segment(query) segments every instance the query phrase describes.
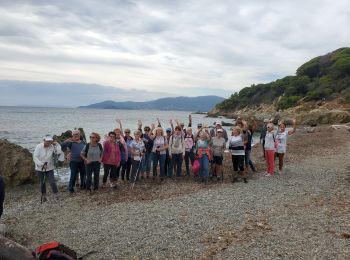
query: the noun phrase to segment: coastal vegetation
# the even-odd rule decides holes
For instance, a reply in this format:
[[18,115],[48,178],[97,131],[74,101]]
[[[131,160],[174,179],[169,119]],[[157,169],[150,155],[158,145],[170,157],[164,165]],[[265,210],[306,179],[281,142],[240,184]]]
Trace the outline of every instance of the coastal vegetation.
[[216,105],[216,109],[221,110],[237,110],[246,107],[250,107],[262,104],[274,104],[276,110],[283,110],[296,105],[301,101],[332,100],[338,97],[344,97],[344,102],[350,103],[350,48],[340,48],[328,54],[314,58],[304,64],[298,68],[295,76],[288,76],[269,83],[253,85],[244,88],[233,94],[227,99]]

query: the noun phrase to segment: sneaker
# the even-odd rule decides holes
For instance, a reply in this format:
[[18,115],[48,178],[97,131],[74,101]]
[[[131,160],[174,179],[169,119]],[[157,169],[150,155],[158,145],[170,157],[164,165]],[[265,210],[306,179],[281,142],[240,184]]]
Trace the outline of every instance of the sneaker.
[[234,177],[236,178],[233,178],[232,183],[234,183],[238,181],[238,178]]
[[266,173],[265,172],[264,177],[271,177],[272,175],[268,173]]
[[244,183],[248,183],[246,178],[243,178],[244,182]]

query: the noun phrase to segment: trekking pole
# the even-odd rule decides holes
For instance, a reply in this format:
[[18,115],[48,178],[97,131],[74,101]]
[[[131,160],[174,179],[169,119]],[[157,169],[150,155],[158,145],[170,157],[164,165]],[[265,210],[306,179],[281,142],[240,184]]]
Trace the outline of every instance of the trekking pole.
[[[47,163],[46,161],[42,167],[42,171],[44,175],[43,181],[43,185],[47,186],[46,185],[46,177],[47,167]],[[43,198],[44,198],[42,190],[41,191],[41,205],[43,202]],[[43,188],[41,187],[40,187],[41,189]]]
[[142,155],[138,168],[134,178],[133,182],[131,186],[131,190],[132,188],[133,190],[137,177],[141,167],[144,156],[145,155]]

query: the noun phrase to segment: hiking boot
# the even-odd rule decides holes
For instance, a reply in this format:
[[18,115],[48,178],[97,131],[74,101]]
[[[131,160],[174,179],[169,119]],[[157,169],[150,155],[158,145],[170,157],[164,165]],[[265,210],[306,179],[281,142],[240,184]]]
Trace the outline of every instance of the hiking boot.
[[148,171],[146,174],[146,178],[148,179],[150,174]]
[[41,199],[41,203],[47,202],[47,198],[46,195],[42,195]]
[[232,181],[232,183],[234,183],[238,181],[238,180],[235,176]]
[[244,183],[248,183],[247,179],[245,178],[243,178],[244,182]]

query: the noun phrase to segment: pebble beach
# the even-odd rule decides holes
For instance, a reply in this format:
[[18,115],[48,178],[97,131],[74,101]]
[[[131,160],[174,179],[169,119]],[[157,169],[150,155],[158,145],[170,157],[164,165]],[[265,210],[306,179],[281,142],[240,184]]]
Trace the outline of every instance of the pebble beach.
[[264,177],[265,165],[259,144],[253,148],[253,158],[258,170],[256,173],[251,173],[247,184],[242,182],[232,183],[230,176],[232,168],[229,158],[225,159],[224,182],[213,181],[206,185],[195,182],[191,179],[169,180],[163,183],[149,179],[135,185],[134,190],[130,190],[127,184],[122,184],[116,189],[103,189],[91,195],[81,190],[71,197],[64,186],[60,188],[61,200],[57,203],[50,194],[48,203],[41,204],[37,186],[29,185],[18,187],[7,192],[3,217],[1,221],[7,228],[6,236],[28,248],[32,249],[39,245],[53,240],[58,241],[76,250],[79,256],[91,252],[85,259],[297,259],[350,259],[350,133],[344,128],[335,130],[327,126],[319,126],[314,133],[307,133],[306,129],[300,126],[295,135],[289,138],[284,172],[271,177]]

